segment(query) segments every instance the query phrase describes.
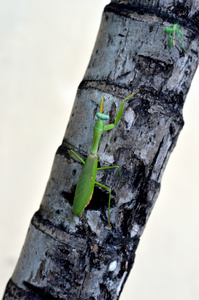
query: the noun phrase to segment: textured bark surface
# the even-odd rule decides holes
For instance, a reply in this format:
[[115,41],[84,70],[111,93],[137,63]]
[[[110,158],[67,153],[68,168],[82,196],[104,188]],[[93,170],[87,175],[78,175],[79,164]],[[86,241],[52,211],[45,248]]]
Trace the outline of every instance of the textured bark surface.
[[[105,8],[98,36],[88,68],[79,87],[71,116],[62,145],[58,148],[49,181],[39,211],[33,216],[24,246],[14,273],[6,288],[4,299],[118,299],[134,261],[137,246],[160,189],[161,177],[170,154],[174,147],[183,124],[182,110],[186,95],[198,64],[198,31],[199,1],[113,1]],[[72,205],[75,188],[83,165],[75,158],[71,164],[67,163],[69,148],[74,150],[85,160],[91,146],[96,113],[99,109],[100,100],[106,90],[104,112],[110,115],[110,123],[114,120],[122,99],[140,87],[141,91],[125,104],[124,112],[120,122],[116,128],[103,134],[98,152],[100,166],[119,165],[124,182],[120,182],[117,170],[106,170],[98,173],[97,181],[110,187],[112,191],[110,218],[112,230],[107,226],[107,216],[108,196],[107,192],[96,187],[94,192],[93,199],[80,218],[73,216]],[[168,52],[168,40],[163,33],[163,29],[177,22],[181,25],[185,38],[185,48],[192,48],[187,52],[183,52],[179,45]]]

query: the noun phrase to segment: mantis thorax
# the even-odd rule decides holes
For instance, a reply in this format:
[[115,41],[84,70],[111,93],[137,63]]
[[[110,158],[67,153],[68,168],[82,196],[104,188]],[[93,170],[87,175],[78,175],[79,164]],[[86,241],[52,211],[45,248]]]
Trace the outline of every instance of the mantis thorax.
[[92,154],[96,154],[98,149],[99,144],[101,137],[101,136],[104,131],[104,124],[103,120],[99,119],[98,120],[95,125],[94,128],[93,142],[90,153]]

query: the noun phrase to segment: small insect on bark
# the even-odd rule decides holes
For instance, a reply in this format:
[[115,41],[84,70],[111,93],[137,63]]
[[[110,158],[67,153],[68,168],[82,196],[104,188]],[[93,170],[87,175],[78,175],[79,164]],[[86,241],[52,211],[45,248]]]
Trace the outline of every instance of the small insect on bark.
[[181,47],[184,52],[186,52],[190,50],[191,49],[184,50],[185,37],[183,33],[179,24],[174,24],[170,27],[168,27],[164,29],[164,32],[167,36],[168,34],[169,39],[168,43],[170,51],[171,51],[172,48],[176,46],[176,42],[178,39],[181,44]]
[[108,211],[108,223],[111,229],[110,218],[110,210],[111,190],[110,188],[96,181],[96,177],[97,171],[110,169],[117,168],[119,173],[120,180],[122,181],[120,167],[116,165],[117,166],[102,167],[98,168],[98,160],[97,153],[101,137],[104,131],[110,130],[114,128],[118,123],[121,118],[123,112],[124,106],[124,102],[136,94],[139,90],[128,96],[124,99],[122,101],[114,123],[106,125],[104,123],[105,120],[109,120],[109,116],[104,114],[103,115],[103,111],[104,95],[101,100],[100,111],[96,115],[98,119],[94,127],[93,143],[91,148],[90,153],[85,161],[80,157],[72,150],[70,150],[70,157],[69,164],[71,161],[71,154],[74,154],[80,161],[84,165],[76,187],[73,205],[73,213],[78,216],[81,215],[85,208],[90,202],[92,198],[93,193],[95,184],[105,189],[109,192]]

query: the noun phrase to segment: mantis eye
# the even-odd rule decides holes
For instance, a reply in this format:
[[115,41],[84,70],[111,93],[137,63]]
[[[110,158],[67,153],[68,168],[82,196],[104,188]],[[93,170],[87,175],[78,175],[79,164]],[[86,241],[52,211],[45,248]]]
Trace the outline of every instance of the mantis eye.
[[109,120],[109,116],[105,114],[98,112],[96,115],[97,117],[103,120]]

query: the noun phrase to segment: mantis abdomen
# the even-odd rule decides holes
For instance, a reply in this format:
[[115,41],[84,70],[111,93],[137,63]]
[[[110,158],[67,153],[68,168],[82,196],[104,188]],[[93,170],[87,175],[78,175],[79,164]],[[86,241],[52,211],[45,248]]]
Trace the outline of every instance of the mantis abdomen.
[[92,197],[93,192],[94,188],[97,171],[97,168],[98,160],[96,155],[89,154],[86,160],[83,168],[78,182],[77,185],[74,198],[73,207],[73,213],[78,216],[81,215],[86,206],[88,205]]

